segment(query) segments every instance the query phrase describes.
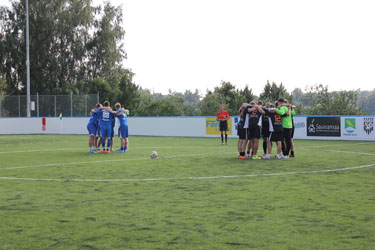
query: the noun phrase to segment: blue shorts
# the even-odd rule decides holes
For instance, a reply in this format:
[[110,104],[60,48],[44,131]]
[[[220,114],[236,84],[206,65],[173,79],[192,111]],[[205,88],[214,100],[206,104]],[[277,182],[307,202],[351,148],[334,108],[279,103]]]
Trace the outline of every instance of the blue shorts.
[[96,135],[96,137],[102,137],[101,132],[101,126],[99,126],[101,125],[97,126]]
[[89,135],[91,135],[96,136],[97,132],[97,126],[94,124],[89,124],[88,123],[87,128]]
[[122,138],[128,138],[128,126],[120,126],[119,129],[119,137]]
[[101,136],[104,137],[110,138],[111,136],[111,130],[112,128],[110,124],[108,125],[101,125]]

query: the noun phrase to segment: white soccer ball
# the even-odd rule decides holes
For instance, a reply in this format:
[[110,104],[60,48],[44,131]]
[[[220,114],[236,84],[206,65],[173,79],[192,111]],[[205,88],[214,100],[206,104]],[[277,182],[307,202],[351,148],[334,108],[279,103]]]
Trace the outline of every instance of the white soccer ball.
[[152,157],[150,158],[157,158],[158,157],[158,153],[156,151],[152,151],[150,156]]

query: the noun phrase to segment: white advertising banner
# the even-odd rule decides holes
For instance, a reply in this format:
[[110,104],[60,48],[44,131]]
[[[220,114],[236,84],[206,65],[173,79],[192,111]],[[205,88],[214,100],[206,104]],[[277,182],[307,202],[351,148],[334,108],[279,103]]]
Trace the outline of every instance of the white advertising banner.
[[341,117],[341,135],[342,139],[347,140],[375,140],[374,122],[375,118],[375,117],[367,116],[350,116],[346,117]]
[[[374,124],[375,116],[297,116],[293,117],[295,126],[294,137],[296,139],[340,140],[375,140]],[[220,137],[219,124],[214,117],[128,117],[129,135],[152,136],[170,136],[193,137]],[[0,134],[87,134],[86,127],[90,117],[62,117],[62,119],[55,117],[39,118],[34,117],[32,118],[0,118]],[[237,129],[238,117],[232,117],[229,122],[228,127],[228,137],[233,138],[237,138]],[[116,120],[115,133],[117,134],[118,123]]]
[[306,139],[306,117],[299,116],[295,116],[294,118],[293,116],[294,128],[294,139]]

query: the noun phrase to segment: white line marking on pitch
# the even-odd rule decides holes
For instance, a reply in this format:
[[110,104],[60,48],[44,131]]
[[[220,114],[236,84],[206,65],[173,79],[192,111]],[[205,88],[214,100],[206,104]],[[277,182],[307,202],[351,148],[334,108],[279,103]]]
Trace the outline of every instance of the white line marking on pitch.
[[363,142],[361,143],[344,144],[339,144],[323,145],[312,146],[302,147],[298,147],[295,149],[302,149],[304,150],[316,148],[333,147],[351,146],[355,145],[370,144],[375,144],[375,142]]
[[374,153],[358,152],[349,151],[339,150],[326,150],[329,152],[335,152],[342,153],[355,154],[366,155],[375,156],[375,154]]
[[304,171],[296,172],[274,173],[257,174],[245,175],[220,176],[196,177],[167,178],[158,178],[136,179],[52,179],[30,178],[6,177],[0,177],[0,179],[5,180],[12,180],[35,181],[47,181],[80,182],[136,182],[159,181],[165,181],[188,180],[195,180],[214,179],[237,178],[255,177],[272,176],[292,175],[307,174],[323,173],[343,171],[351,170],[356,169],[360,169],[374,167],[375,164],[366,165],[353,167],[342,168],[336,169],[320,170]]
[[[67,165],[91,164],[99,163],[112,162],[132,161],[143,160],[151,160],[151,158],[149,157],[144,157],[140,158],[131,158],[119,159],[95,161],[88,161],[76,162],[58,163],[54,163],[39,165],[20,166],[5,168],[0,168],[0,170],[9,170],[22,169],[40,167],[53,167]],[[217,155],[219,153],[213,153],[209,154],[198,154],[180,155],[164,156],[158,157],[161,159],[167,159],[183,157],[207,156],[213,155]],[[235,154],[232,152],[223,152],[219,154]]]

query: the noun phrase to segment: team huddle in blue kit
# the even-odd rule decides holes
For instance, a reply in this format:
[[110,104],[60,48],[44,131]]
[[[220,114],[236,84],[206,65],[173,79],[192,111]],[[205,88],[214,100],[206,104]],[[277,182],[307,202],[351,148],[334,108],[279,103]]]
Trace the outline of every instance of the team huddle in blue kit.
[[115,110],[114,112],[110,106],[110,101],[104,101],[103,105],[99,103],[91,110],[90,115],[90,119],[87,126],[88,131],[89,135],[89,141],[90,153],[96,153],[100,152],[100,142],[102,146],[102,153],[110,153],[111,150],[112,152],[114,134],[115,120],[117,116],[120,125],[118,133],[121,143],[121,148],[116,152],[121,153],[128,152],[128,129],[127,116],[129,115],[129,111],[121,106],[120,102],[115,104]]

